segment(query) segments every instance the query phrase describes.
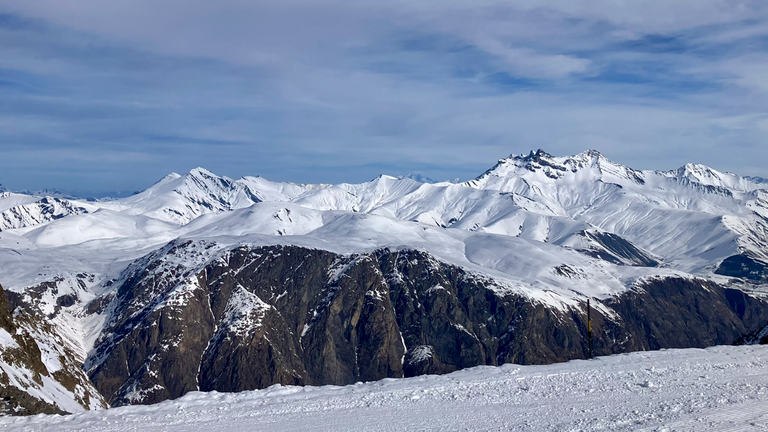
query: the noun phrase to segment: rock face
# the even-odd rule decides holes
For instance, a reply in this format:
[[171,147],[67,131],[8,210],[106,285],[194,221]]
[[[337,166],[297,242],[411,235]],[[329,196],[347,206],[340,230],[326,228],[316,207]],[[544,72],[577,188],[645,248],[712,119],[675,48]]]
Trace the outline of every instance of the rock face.
[[603,232],[592,232],[584,230],[578,234],[592,242],[594,246],[589,249],[584,249],[579,251],[596,258],[602,259],[617,265],[623,265],[655,267],[660,263],[653,259],[649,253],[640,249],[625,239],[615,234]]
[[747,279],[755,281],[763,281],[768,280],[768,264],[758,259],[754,259],[744,254],[740,254],[726,258],[715,271],[716,274]]
[[[133,264],[123,273],[114,296],[95,300],[93,310],[106,315],[106,327],[84,367],[97,388],[114,405],[154,403],[196,390],[238,391],[266,387],[275,383],[304,385],[341,384],[431,373],[445,373],[472,366],[507,363],[540,364],[587,357],[585,304],[556,308],[512,291],[499,290],[494,280],[442,262],[422,251],[382,249],[372,253],[347,256],[295,246],[244,246],[222,251],[213,242],[176,241]],[[699,347],[730,343],[768,322],[768,304],[701,279],[661,278],[649,280],[620,296],[593,304],[594,347],[596,355],[672,347]]]
[[25,415],[41,413],[51,414],[64,412],[55,405],[34,397],[19,387],[18,382],[18,377],[6,370],[6,368],[27,371],[32,385],[36,384],[40,386],[44,385],[42,377],[49,375],[41,359],[41,354],[37,345],[28,333],[18,329],[10,312],[4,290],[0,287],[0,359],[5,367],[0,368],[0,414],[11,415]]
[[[62,414],[96,408],[106,408],[107,404],[91,383],[81,368],[83,357],[76,352],[59,332],[55,319],[59,309],[49,315],[43,314],[33,303],[37,296],[42,296],[50,289],[55,289],[55,282],[38,285],[29,291],[27,297],[0,288],[0,415]],[[60,296],[64,304],[70,303],[66,296]]]
[[[98,402],[102,398],[95,392],[90,393],[85,389],[78,385],[82,374],[75,365],[74,373],[64,367],[54,371],[49,371],[40,348],[29,331],[29,321],[23,317],[14,319],[4,290],[0,285],[0,415],[63,414],[67,412],[50,398],[49,391],[69,391],[80,396],[81,403],[88,405],[92,396]],[[37,398],[32,393],[39,394]]]

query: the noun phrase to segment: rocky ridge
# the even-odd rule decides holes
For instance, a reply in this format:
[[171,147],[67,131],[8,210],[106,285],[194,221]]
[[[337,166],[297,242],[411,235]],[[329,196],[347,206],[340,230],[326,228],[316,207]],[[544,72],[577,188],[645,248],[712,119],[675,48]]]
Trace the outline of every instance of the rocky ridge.
[[[226,250],[211,242],[176,242],[134,264],[123,276],[105,311],[106,328],[85,366],[96,387],[115,405],[157,402],[195,390],[237,391],[269,387],[273,384],[296,385],[340,385],[386,378],[450,372],[472,366],[508,363],[541,364],[587,357],[585,302],[563,310],[554,310],[511,289],[500,288],[497,281],[439,261],[421,251],[381,249],[371,253],[342,256],[325,251],[292,246],[239,247]],[[597,355],[673,347],[701,347],[731,343],[768,320],[768,303],[700,279],[660,278],[638,282],[629,292],[593,304],[594,348]],[[198,261],[198,265],[186,266],[178,263]]]
[[[12,293],[6,293],[0,285],[0,414],[25,415],[41,413],[54,414],[62,414],[71,411],[74,406],[83,409],[106,408],[107,404],[80,368],[83,359],[70,349],[54,327],[53,323],[21,306],[14,307],[14,303],[18,305],[25,304]],[[47,339],[53,343],[43,344],[39,342]],[[8,298],[15,300],[9,305]]]

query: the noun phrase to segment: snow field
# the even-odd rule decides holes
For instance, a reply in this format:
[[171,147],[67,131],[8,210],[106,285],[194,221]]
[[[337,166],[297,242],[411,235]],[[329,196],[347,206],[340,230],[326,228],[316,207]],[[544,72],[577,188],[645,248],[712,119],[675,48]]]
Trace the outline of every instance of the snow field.
[[768,346],[721,347],[642,352],[543,366],[505,365],[501,367],[477,367],[441,376],[423,376],[405,379],[392,379],[346,386],[300,387],[273,386],[265,390],[236,393],[191,393],[179,399],[149,406],[133,406],[66,416],[48,415],[14,418],[0,418],[0,429],[10,431],[329,431],[669,431],[768,431]]

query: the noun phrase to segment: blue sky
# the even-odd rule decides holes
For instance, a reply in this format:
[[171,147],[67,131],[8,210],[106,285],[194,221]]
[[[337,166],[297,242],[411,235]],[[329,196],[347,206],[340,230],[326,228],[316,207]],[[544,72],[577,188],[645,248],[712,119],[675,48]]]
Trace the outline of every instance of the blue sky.
[[526,0],[503,2],[479,0],[361,1],[131,0],[30,1],[0,0],[0,183],[12,189],[58,188],[85,194],[139,191],[171,171],[184,172],[199,165],[226,176],[259,175],[279,181],[339,183],[365,181],[383,172],[396,175],[417,172],[439,179],[475,177],[506,155],[542,148],[555,155],[574,154],[593,147],[613,160],[641,169],[672,169],[689,162],[703,163],[721,170],[768,177],[768,6],[760,1],[659,0]]

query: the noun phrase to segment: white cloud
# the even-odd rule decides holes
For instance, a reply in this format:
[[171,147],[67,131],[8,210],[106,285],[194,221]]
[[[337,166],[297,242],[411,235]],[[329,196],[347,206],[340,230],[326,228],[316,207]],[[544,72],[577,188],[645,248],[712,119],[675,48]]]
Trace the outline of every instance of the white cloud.
[[736,84],[747,88],[764,92],[768,91],[768,55],[760,54],[750,54],[725,61],[719,67],[720,70],[731,75],[731,81]]
[[[472,41],[480,34],[505,46],[515,46],[514,40],[520,38],[530,43],[532,38],[540,38],[545,42],[559,38],[564,44],[577,43],[578,38],[568,41],[569,32],[589,30],[579,27],[578,20],[587,21],[587,27],[602,22],[616,26],[615,37],[634,37],[647,33],[672,33],[699,26],[753,20],[767,16],[764,2],[721,0],[524,0],[508,3],[491,0],[431,1],[358,1],[334,0],[319,2],[306,0],[270,1],[224,0],[214,2],[195,0],[82,0],[78,1],[40,0],[32,1],[0,0],[0,9],[17,13],[118,41],[141,43],[146,48],[169,54],[209,56],[234,62],[257,63],[281,61],[286,57],[321,48],[325,50],[374,40],[392,29],[417,27],[423,31],[439,31]],[[550,70],[579,68],[584,59],[571,59],[567,54],[550,52],[532,63],[557,63]],[[504,57],[518,58],[529,56],[514,51]]]
[[553,79],[566,77],[570,74],[586,72],[591,64],[589,60],[561,54],[552,55],[540,54],[530,49],[510,47],[499,41],[488,37],[478,37],[474,41],[479,48],[504,60],[510,67],[512,72],[523,77]]
[[[644,168],[669,168],[693,160],[740,173],[739,166],[754,170],[753,163],[768,154],[754,145],[748,152],[724,152],[730,145],[748,146],[768,139],[759,122],[768,110],[763,92],[768,86],[768,59],[754,53],[729,60],[730,52],[699,54],[701,46],[756,36],[768,28],[761,3],[712,0],[552,0],[504,2],[480,0],[352,1],[139,0],[32,1],[0,0],[0,10],[58,25],[42,38],[74,33],[68,42],[35,51],[45,40],[0,47],[0,66],[35,73],[34,94],[15,93],[0,104],[1,141],[38,151],[42,147],[66,146],[60,153],[42,151],[40,155],[68,155],[69,160],[90,160],[77,154],[163,154],[143,161],[141,169],[158,177],[167,171],[202,165],[226,175],[261,174],[281,180],[310,181],[355,181],[374,176],[381,166],[431,165],[461,171],[430,176],[442,178],[478,174],[498,157],[541,147],[559,155],[596,147],[620,162]],[[486,78],[505,70],[515,77],[536,78],[537,87],[505,87]],[[666,52],[641,44],[648,34],[681,39],[681,48]],[[118,163],[116,158],[98,156],[110,169],[132,171],[136,165]],[[0,170],[10,174],[16,156],[4,151]],[[337,166],[375,166],[350,173]],[[419,49],[422,39],[439,41]],[[416,48],[403,48],[401,44],[414,40]],[[722,29],[696,29],[708,25],[722,25]],[[748,26],[740,27],[739,21],[750,18]]]

